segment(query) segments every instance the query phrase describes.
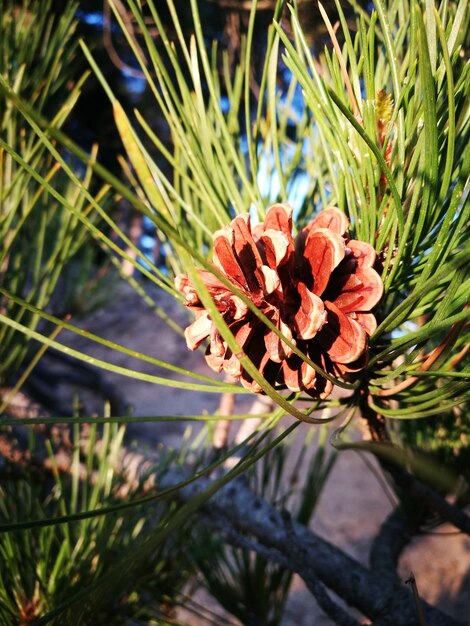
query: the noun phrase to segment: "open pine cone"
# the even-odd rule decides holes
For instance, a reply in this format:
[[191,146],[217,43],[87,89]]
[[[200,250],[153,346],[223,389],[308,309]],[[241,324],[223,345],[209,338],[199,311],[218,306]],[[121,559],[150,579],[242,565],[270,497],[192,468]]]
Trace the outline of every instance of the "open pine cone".
[[[278,203],[268,210],[264,221],[252,228],[248,214],[239,215],[227,226],[215,233],[213,239],[213,263],[237,289],[244,293],[289,341],[328,373],[337,376],[361,370],[367,362],[368,336],[376,329],[376,320],[371,310],[378,304],[383,292],[383,282],[373,266],[377,255],[371,245],[347,237],[348,220],[338,208],[325,209],[293,239],[292,234],[292,208]],[[325,398],[331,393],[333,385],[298,356],[248,308],[246,304],[209,271],[200,269],[201,277],[237,341],[268,382],[277,387],[286,387],[293,391],[305,391],[315,397]],[[236,356],[231,352],[204,308],[195,289],[187,275],[178,275],[175,280],[176,288],[184,294],[186,306],[196,314],[196,320],[184,331],[188,348],[194,351],[206,338],[210,339],[206,354],[207,363],[216,372],[222,371],[241,379],[242,384],[257,393],[262,389],[242,367]]]

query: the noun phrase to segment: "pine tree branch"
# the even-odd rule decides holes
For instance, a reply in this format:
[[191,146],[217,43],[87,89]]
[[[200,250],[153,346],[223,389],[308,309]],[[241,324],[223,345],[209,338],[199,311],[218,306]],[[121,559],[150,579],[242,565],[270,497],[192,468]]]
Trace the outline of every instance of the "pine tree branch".
[[[284,514],[254,494],[248,487],[245,480],[238,478],[217,492],[202,508],[205,520],[216,528],[221,519],[230,524],[237,533],[247,534],[264,547],[278,551],[286,560],[292,570],[307,580],[314,577],[345,600],[350,606],[354,606],[370,619],[399,626],[410,626],[416,623],[416,610],[412,595],[406,587],[395,582],[378,577],[374,571],[368,569],[347,555],[341,550]],[[456,626],[458,622],[427,603],[422,603],[427,626]],[[200,491],[210,486],[210,479],[202,479],[183,488],[176,497],[183,501],[188,501]],[[162,480],[160,488],[169,488],[188,476],[184,470],[172,470]]]
[[[241,533],[236,531],[230,521],[221,517],[215,520],[207,519],[208,523],[214,525],[223,534],[229,544],[234,546],[251,550],[255,552],[269,561],[276,563],[286,569],[291,570],[292,566],[291,559],[287,558],[285,554],[275,548],[270,548],[255,540],[246,536]],[[338,626],[360,626],[358,621],[353,618],[342,608],[332,600],[324,586],[314,573],[312,568],[310,567],[298,572],[303,579],[307,587],[314,597],[320,607],[326,615],[330,617]]]
[[[323,587],[330,589],[345,601],[378,624],[398,626],[410,626],[416,623],[416,607],[410,590],[400,583],[394,575],[396,560],[407,539],[400,536],[402,526],[397,513],[383,525],[382,538],[392,543],[381,551],[377,548],[381,540],[377,539],[372,558],[373,569],[368,569],[304,526],[292,520],[287,512],[278,510],[254,494],[243,477],[239,477],[217,492],[201,509],[205,523],[222,532],[228,541],[248,536],[254,549],[264,556],[299,574],[324,610],[332,617],[336,615],[337,623],[352,626],[336,608]],[[134,485],[147,477],[145,489],[173,487],[190,476],[190,471],[180,468],[171,468],[160,482],[154,472],[148,473],[150,459],[143,455],[127,451],[120,456],[117,470],[125,477],[125,484]],[[438,609],[423,602],[423,609],[427,626],[457,626],[458,622],[444,614]],[[186,486],[173,496],[181,501],[187,501],[212,484],[209,478],[203,478]],[[35,459],[46,470],[46,459]],[[63,471],[71,471],[67,463]],[[379,569],[376,564],[382,560]]]
[[441,515],[443,519],[449,522],[466,534],[470,535],[470,517],[463,511],[449,502],[436,491],[424,483],[407,473],[403,480],[406,484],[406,489],[413,498],[419,500]]
[[397,583],[399,579],[396,573],[396,568],[399,556],[413,535],[407,519],[402,508],[398,505],[389,515],[385,520],[382,525],[372,544],[370,555],[370,565],[372,569],[378,577]]

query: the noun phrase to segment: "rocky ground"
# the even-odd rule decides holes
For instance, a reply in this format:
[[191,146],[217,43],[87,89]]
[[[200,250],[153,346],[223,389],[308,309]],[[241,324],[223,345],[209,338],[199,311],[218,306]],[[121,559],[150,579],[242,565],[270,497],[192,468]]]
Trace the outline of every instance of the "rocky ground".
[[[341,452],[328,483],[322,494],[311,526],[315,531],[363,563],[367,563],[371,542],[384,519],[392,509],[393,503],[375,471],[358,454],[351,451]],[[442,526],[432,534],[416,537],[402,554],[399,565],[399,575],[405,581],[413,571],[421,596],[462,621],[470,620],[470,538],[454,531],[451,526]],[[174,332],[130,288],[123,286],[107,307],[78,322],[90,331],[131,348],[180,365],[190,370],[208,373],[201,353],[188,353],[184,340]],[[155,385],[115,374],[106,374],[105,379],[114,386],[135,415],[180,415],[215,411],[219,401],[218,395],[208,393],[197,393]],[[333,623],[319,611],[314,600],[300,579],[296,579],[287,605],[284,626],[324,626]],[[160,444],[177,446],[185,427],[181,424],[142,423],[128,427],[128,437],[151,447]],[[156,375],[162,374],[154,365],[138,363],[126,355],[114,353],[83,338],[64,331],[60,336],[61,341],[96,358],[111,358],[116,364]],[[151,288],[152,297],[172,316],[184,321],[183,314],[175,309],[172,299],[163,292]],[[82,391],[81,396],[89,411],[98,410],[95,397],[89,397]],[[238,396],[237,410],[244,411],[250,407],[246,396]],[[65,398],[70,390],[64,381],[60,396]],[[204,624],[192,617],[190,624]]]

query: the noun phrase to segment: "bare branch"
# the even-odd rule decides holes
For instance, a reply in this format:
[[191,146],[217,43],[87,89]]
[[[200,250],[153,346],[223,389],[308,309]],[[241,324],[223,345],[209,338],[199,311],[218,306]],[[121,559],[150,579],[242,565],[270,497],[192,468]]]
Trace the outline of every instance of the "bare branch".
[[407,486],[406,488],[412,497],[419,500],[427,505],[442,516],[443,519],[448,521],[468,535],[470,535],[470,517],[463,511],[449,502],[435,490],[407,473],[405,478]]
[[[400,584],[383,579],[307,528],[294,521],[254,494],[247,486],[245,480],[237,478],[216,493],[203,507],[203,511],[208,514],[204,521],[216,525],[222,519],[229,521],[236,532],[251,535],[260,544],[270,549],[274,549],[284,556],[291,569],[306,579],[312,576],[343,598],[349,605],[354,606],[369,618],[398,626],[409,626],[416,622],[416,608],[410,590]],[[458,622],[426,603],[422,603],[427,626],[456,626]],[[184,487],[179,493],[179,498],[184,501],[191,499],[200,491],[209,487],[211,483],[207,478]],[[162,479],[161,488],[173,486],[187,476],[185,470],[173,470]]]
[[378,533],[373,542],[370,554],[370,565],[378,577],[395,582],[399,581],[396,571],[397,562],[400,554],[411,538],[413,533],[410,530],[406,517],[402,508],[398,507],[391,512],[382,525]]
[[[292,566],[291,560],[278,550],[274,548],[269,548],[257,541],[247,537],[235,530],[230,521],[222,518],[215,520],[213,525],[217,524],[217,527],[231,545],[238,547],[252,550],[269,561],[276,563],[282,567],[291,570]],[[302,577],[307,587],[315,598],[318,604],[323,611],[328,616],[339,626],[360,626],[358,622],[354,619],[343,609],[332,600],[328,594],[324,586],[310,569],[303,572],[299,570],[298,574]]]

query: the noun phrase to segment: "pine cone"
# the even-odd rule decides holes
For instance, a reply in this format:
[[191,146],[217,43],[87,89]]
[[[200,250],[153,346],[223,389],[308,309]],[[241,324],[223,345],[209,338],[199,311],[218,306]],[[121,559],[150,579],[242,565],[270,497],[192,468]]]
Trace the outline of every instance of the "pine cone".
[[[248,214],[239,215],[227,226],[215,233],[213,239],[213,263],[237,289],[244,293],[286,338],[325,371],[335,376],[361,371],[367,362],[368,336],[376,329],[376,320],[371,310],[378,304],[383,292],[383,282],[373,267],[376,256],[372,245],[347,238],[348,219],[337,207],[325,209],[293,239],[292,234],[292,208],[278,203],[268,210],[264,221],[252,228]],[[299,357],[249,309],[245,303],[209,271],[200,269],[200,275],[213,299],[240,346],[270,384],[295,391],[304,391],[315,397],[325,398],[331,393],[333,385]],[[187,275],[178,275],[175,280],[176,288],[184,294],[186,306],[196,314],[196,320],[184,331],[188,348],[194,351],[207,337],[210,341],[206,351],[207,364],[216,372],[222,371],[241,379],[242,385],[256,392],[261,392],[261,388],[242,367],[237,357],[231,352],[204,308],[195,289]]]

